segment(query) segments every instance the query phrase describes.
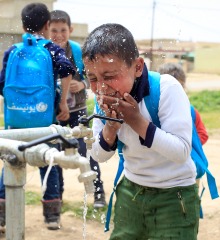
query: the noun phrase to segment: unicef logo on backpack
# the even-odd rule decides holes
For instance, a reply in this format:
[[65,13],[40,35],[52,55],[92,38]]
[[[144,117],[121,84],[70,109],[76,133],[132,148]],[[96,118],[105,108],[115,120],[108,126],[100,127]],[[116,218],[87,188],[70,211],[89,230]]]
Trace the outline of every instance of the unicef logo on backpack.
[[36,105],[36,110],[39,112],[45,112],[47,110],[48,106],[46,103],[42,102],[41,102],[37,104]]

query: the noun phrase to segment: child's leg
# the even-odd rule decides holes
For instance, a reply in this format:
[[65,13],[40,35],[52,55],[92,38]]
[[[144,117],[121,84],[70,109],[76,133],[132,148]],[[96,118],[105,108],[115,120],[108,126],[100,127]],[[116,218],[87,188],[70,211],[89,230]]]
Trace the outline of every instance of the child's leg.
[[[59,175],[56,166],[53,166],[49,174],[47,182],[47,188],[42,200],[43,209],[43,213],[44,219],[48,229],[53,230],[59,229],[60,227],[60,221],[61,205],[59,183]],[[43,182],[48,166],[39,168],[40,170],[41,181]]]
[[4,168],[3,166],[2,171],[0,178],[0,199],[5,199],[5,192],[4,177]]
[[6,218],[5,219],[6,213],[5,197],[5,193],[4,176],[4,166],[2,169],[2,173],[0,179],[0,232],[4,232],[5,228]]

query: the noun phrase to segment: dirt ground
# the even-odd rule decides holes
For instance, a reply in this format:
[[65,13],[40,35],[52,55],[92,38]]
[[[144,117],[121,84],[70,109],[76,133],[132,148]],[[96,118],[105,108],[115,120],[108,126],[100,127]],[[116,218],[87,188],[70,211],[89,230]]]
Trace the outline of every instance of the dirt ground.
[[[26,206],[25,211],[25,222],[26,226],[25,231],[25,239],[30,240],[79,240],[83,239],[90,240],[108,240],[113,226],[110,226],[110,232],[104,233],[104,223],[100,223],[94,220],[84,222],[83,218],[77,218],[70,211],[61,216],[62,228],[57,231],[50,231],[46,229],[43,223],[42,211],[42,206]],[[202,199],[202,203],[204,214],[204,219],[200,220],[200,225],[198,237],[198,240],[220,240],[220,198],[213,200],[212,201],[209,193],[205,176],[202,180],[203,183],[206,188]],[[73,201],[81,201],[83,208],[84,188],[83,184],[78,182],[79,169],[70,170],[64,170],[65,182],[64,200]],[[220,176],[219,171],[220,167],[219,160],[220,136],[220,130],[214,134],[212,134],[204,148],[209,161],[210,166],[209,167],[215,177],[220,192]],[[113,183],[117,166],[117,158],[115,155],[112,159],[105,163],[100,164],[106,195],[107,202],[112,191]],[[40,192],[40,178],[38,169],[33,167],[27,166],[27,182],[24,190]],[[194,75],[188,80],[189,86],[193,89],[207,89],[207,83],[204,77]],[[212,82],[215,82],[219,87],[214,87],[220,89],[219,83],[220,83],[220,76],[212,76]],[[90,194],[86,201],[91,203],[93,202],[93,198]],[[1,234],[0,239],[6,239]],[[102,218],[102,215],[95,218]],[[207,76],[207,81],[211,77]]]
[[[57,231],[50,231],[46,229],[43,223],[42,210],[42,206],[26,206],[26,226],[25,239],[30,240],[80,240],[84,239],[89,240],[108,240],[111,232],[104,233],[104,224],[99,221],[91,220],[84,223],[83,218],[74,217],[71,212],[64,213],[61,218],[62,222],[62,228]],[[206,189],[202,199],[202,203],[204,214],[204,219],[200,220],[200,227],[199,229],[198,240],[219,240],[220,236],[220,199],[211,200],[207,186],[207,185],[205,176],[202,181]],[[83,206],[84,188],[83,184],[79,183],[77,179],[80,170],[76,169],[74,170],[64,170],[65,178],[65,187],[64,200],[73,201],[81,201]],[[210,164],[210,169],[216,179],[219,191],[220,189],[220,176],[219,171],[220,167],[219,160],[220,132],[218,134],[211,136],[205,147],[205,151],[208,157]],[[106,193],[106,199],[108,200],[111,193],[114,178],[117,165],[117,156],[107,162],[101,164],[102,177]],[[38,169],[29,166],[27,172],[27,183],[25,187],[26,190],[40,192],[40,181]],[[93,199],[90,194],[87,199],[88,202],[92,203]],[[101,218],[101,216],[97,216],[96,218]],[[109,227],[111,231],[113,226]],[[0,239],[4,239],[3,235]]]

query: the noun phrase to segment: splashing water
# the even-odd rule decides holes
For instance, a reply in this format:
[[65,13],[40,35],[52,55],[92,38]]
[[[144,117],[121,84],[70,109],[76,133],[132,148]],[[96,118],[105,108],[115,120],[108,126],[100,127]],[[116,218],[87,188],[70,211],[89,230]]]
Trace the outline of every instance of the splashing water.
[[101,223],[104,224],[106,219],[106,215],[103,213],[100,218],[101,218]]
[[88,208],[87,205],[87,195],[85,191],[84,194],[84,199],[83,214],[83,239],[85,240],[86,238],[86,217]]
[[92,150],[88,149],[87,150],[86,158],[90,161],[91,151]]
[[[87,239],[86,238],[86,217],[88,209],[87,204],[87,194],[85,190],[84,195],[84,199],[83,197],[84,202],[82,203],[84,203],[83,208],[83,240]],[[89,161],[90,161],[90,151],[92,150],[88,149],[87,150],[87,154],[86,156]]]

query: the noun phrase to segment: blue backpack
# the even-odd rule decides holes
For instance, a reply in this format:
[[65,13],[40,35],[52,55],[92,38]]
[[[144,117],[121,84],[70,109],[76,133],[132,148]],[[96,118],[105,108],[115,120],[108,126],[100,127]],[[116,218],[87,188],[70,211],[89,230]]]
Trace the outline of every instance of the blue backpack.
[[76,41],[69,40],[69,42],[73,55],[76,66],[78,71],[80,75],[81,80],[85,79],[84,78],[83,75],[84,63],[83,65],[82,55],[82,51],[79,43],[75,42]]
[[[204,153],[200,139],[196,130],[195,123],[195,111],[193,106],[191,106],[191,112],[193,125],[192,142],[192,147],[191,156],[196,165],[197,171],[197,178],[201,178],[206,172],[207,177],[207,181],[212,199],[218,198],[219,197],[215,179],[212,175],[208,169],[208,161]],[[158,115],[158,111],[160,95],[160,74],[156,72],[148,71],[148,78],[149,82],[150,90],[150,94],[144,98],[145,104],[149,112],[153,122],[157,127],[161,128],[161,127]],[[115,192],[118,181],[122,173],[124,168],[123,163],[124,163],[123,152],[122,150],[124,145],[121,141],[118,141],[117,145],[119,157],[119,163],[118,168],[114,182],[114,188],[112,193],[110,197],[109,204],[107,212],[106,219],[105,231],[109,230],[110,219],[111,215],[113,197]],[[101,114],[101,111],[96,101],[96,112]],[[200,208],[200,215],[202,218],[202,211]],[[201,193],[203,194],[204,189]],[[103,122],[104,124],[104,119]]]
[[54,104],[55,96],[55,86],[53,74],[52,58],[48,50],[44,46],[51,41],[44,39],[37,41],[35,37],[28,33],[22,35],[23,41],[22,43],[15,44],[16,48],[13,49],[9,56],[7,64],[4,91],[4,112],[5,128],[11,127],[16,128],[46,127],[53,123],[55,119],[55,108]]

